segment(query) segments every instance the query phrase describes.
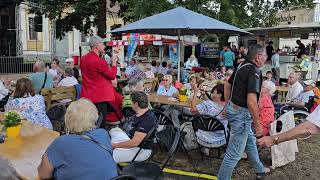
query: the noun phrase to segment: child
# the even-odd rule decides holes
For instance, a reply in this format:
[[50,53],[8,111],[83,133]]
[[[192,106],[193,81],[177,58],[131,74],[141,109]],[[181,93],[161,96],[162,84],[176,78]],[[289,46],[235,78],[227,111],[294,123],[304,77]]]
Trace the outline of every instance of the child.
[[275,109],[273,104],[271,98],[276,89],[275,84],[270,81],[266,80],[268,81],[264,81],[262,85],[261,93],[259,101],[259,110],[260,122],[262,126],[263,130],[263,135],[266,136],[270,133],[269,132],[270,124],[274,121],[274,117]]
[[272,71],[267,71],[266,74],[267,79],[265,80],[271,81],[275,84],[276,81],[275,80],[273,77],[273,75]]

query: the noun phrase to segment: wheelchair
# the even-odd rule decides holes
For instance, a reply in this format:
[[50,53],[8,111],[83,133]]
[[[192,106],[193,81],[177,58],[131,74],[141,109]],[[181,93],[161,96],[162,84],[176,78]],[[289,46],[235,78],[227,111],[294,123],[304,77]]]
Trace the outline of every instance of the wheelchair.
[[304,122],[309,114],[310,114],[312,109],[315,102],[316,96],[310,96],[309,99],[308,103],[306,103],[304,107],[298,107],[287,105],[281,107],[279,116],[277,116],[277,118],[281,116],[283,114],[289,111],[293,111],[294,117],[294,119],[296,126]]

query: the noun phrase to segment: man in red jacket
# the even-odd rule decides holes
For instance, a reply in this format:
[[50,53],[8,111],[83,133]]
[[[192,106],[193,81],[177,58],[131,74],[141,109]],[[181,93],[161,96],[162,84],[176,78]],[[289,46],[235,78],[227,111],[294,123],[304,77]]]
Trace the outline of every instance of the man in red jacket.
[[[90,100],[96,105],[98,111],[102,113],[103,117],[108,113],[109,102],[114,101],[115,97],[111,81],[116,78],[117,70],[116,63],[117,65],[118,57],[114,55],[111,59],[111,68],[107,63],[102,57],[104,56],[105,50],[104,40],[98,36],[92,36],[89,40],[89,44],[91,51],[87,54],[82,57],[80,61],[80,67],[82,75],[82,85],[81,96]],[[106,121],[102,121],[102,123],[100,127],[104,127]]]

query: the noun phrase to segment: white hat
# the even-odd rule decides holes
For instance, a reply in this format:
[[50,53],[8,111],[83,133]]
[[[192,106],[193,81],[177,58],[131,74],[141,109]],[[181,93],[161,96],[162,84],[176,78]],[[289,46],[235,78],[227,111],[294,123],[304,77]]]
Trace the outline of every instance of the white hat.
[[315,81],[311,80],[307,80],[303,82],[305,83],[303,84],[308,85],[313,87],[317,86],[316,85]]
[[65,60],[66,63],[70,62],[74,62],[75,61],[71,58],[69,58]]

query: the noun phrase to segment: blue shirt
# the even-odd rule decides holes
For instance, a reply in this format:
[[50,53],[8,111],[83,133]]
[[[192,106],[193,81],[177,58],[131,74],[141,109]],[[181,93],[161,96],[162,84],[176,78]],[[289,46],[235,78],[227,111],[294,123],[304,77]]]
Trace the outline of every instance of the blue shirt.
[[[40,91],[43,85],[45,78],[45,72],[35,72],[37,73],[32,73],[29,78],[31,81],[36,93],[38,94]],[[52,88],[53,86],[53,76],[49,73],[47,73],[47,77],[46,82],[44,88]]]
[[176,93],[179,91],[174,87],[172,86],[168,89],[170,90],[166,90],[165,86],[164,85],[160,85],[157,91],[157,95],[160,95],[171,96]]
[[[54,141],[48,148],[46,153],[48,157],[49,161],[54,168],[54,179],[60,180],[61,179],[76,180],[109,179],[117,176],[117,170],[116,165],[113,159],[112,154],[107,151],[94,142],[90,140],[85,139],[79,135],[72,134],[68,135],[61,136]],[[102,144],[106,147],[112,152],[112,148],[111,144],[110,139],[107,133],[104,129],[95,129],[86,133],[86,134]]]
[[233,63],[235,59],[235,54],[230,50],[226,51],[223,55],[224,61],[224,66],[233,66]]

